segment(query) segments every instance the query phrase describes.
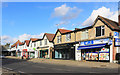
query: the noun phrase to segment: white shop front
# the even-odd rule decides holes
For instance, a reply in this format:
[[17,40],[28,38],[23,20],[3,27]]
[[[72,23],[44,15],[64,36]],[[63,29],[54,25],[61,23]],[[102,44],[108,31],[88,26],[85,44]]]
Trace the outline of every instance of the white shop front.
[[112,59],[109,58],[112,58],[112,40],[110,38],[106,38],[104,39],[100,39],[87,41],[79,42],[79,44],[77,44],[76,49],[76,60],[80,60],[93,61],[110,61],[111,60],[112,62]]

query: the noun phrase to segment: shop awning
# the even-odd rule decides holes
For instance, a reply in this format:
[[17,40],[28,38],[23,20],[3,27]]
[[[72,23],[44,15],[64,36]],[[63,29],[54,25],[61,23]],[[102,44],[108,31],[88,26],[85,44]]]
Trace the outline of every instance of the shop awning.
[[90,49],[97,48],[101,48],[105,46],[106,44],[107,43],[103,44],[99,44],[93,45],[81,46],[78,47],[77,50],[86,49]]

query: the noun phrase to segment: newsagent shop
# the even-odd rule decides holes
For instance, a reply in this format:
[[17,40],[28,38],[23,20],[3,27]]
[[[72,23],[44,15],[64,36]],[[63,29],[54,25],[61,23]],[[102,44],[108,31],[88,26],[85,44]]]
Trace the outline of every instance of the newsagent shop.
[[107,39],[102,39],[94,40],[79,42],[79,43],[78,47],[77,45],[76,56],[77,60],[81,60],[92,61],[106,61],[110,62],[110,58],[112,55],[112,51],[111,53],[112,49],[112,42],[111,38],[105,38]]

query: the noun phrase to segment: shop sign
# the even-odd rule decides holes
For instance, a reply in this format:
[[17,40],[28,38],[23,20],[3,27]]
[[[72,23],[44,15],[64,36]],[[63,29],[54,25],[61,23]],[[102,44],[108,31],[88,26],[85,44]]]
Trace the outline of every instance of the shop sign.
[[120,46],[120,39],[119,38],[115,38],[115,46]]
[[85,45],[89,45],[93,44],[93,40],[89,41],[85,41],[84,44]]
[[101,39],[88,41],[80,42],[79,41],[79,45],[89,45],[96,44],[100,44],[105,43],[112,44],[112,40],[111,40],[108,38],[104,39]]
[[119,32],[114,32],[114,38],[119,38]]

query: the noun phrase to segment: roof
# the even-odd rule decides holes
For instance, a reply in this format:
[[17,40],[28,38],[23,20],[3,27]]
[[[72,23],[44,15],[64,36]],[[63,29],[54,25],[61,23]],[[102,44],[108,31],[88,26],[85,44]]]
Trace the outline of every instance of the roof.
[[18,40],[16,43],[15,43],[10,47],[15,47],[16,46],[17,48],[17,44],[21,45],[19,44],[23,43]]
[[[112,29],[112,30],[116,30],[120,31],[120,25],[116,22],[106,18],[99,15],[98,16],[94,22],[95,23],[91,26],[90,26],[83,28],[79,29],[81,28],[75,28],[74,32],[75,31],[77,31],[87,29],[92,28],[94,26],[98,19],[105,23],[106,24],[108,24],[106,25]],[[119,17],[120,17],[120,16],[119,15]]]
[[103,20],[101,21],[105,21],[104,22],[108,24],[106,25],[108,25],[114,30],[120,30],[120,28],[118,22],[113,21],[104,17],[100,16],[97,17]]
[[37,38],[30,38],[31,41],[37,41],[39,39]]
[[61,29],[57,29],[57,30],[52,40],[53,41],[58,31],[62,34],[68,33],[73,31],[71,30]]
[[[49,41],[52,41],[55,35],[56,34],[47,33],[43,34],[47,36],[45,37],[47,37]],[[44,36],[43,35],[43,37],[44,37]]]
[[25,40],[26,45],[29,46],[29,44],[30,40]]
[[61,32],[59,33],[65,33],[73,31],[71,30],[61,29],[57,29]]

